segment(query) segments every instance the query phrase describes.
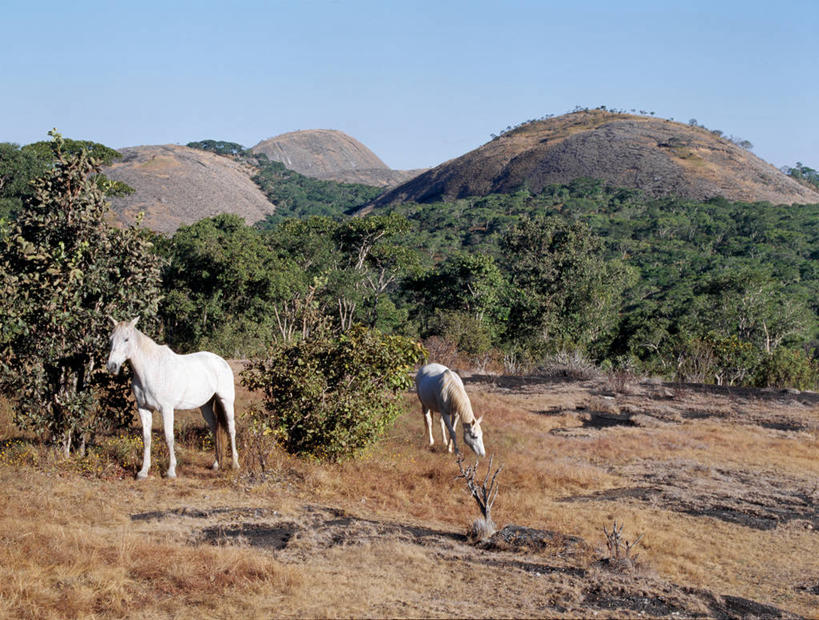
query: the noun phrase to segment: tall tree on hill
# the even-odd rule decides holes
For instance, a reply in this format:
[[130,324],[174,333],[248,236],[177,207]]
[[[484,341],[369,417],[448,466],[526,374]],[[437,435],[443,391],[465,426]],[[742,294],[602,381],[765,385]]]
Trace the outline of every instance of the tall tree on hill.
[[108,314],[121,318],[139,316],[150,327],[157,312],[160,296],[160,260],[152,251],[150,239],[138,226],[123,230],[112,228],[104,219],[109,206],[95,176],[99,171],[101,161],[90,156],[85,148],[67,155],[63,138],[54,130],[51,145],[54,165],[33,183],[34,194],[25,203],[15,224],[4,231],[0,240],[0,389],[20,401],[14,419],[20,427],[36,432],[42,439],[60,444],[66,456],[75,447],[82,451],[98,431],[124,423],[129,409],[122,400],[128,389],[117,385],[104,368],[110,327]]

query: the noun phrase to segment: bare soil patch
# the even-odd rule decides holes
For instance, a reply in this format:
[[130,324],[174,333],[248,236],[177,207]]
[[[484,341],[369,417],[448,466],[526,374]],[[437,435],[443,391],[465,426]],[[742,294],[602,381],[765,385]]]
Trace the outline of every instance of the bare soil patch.
[[787,476],[775,472],[751,471],[713,467],[704,467],[692,461],[640,462],[620,471],[636,485],[566,498],[565,501],[582,501],[595,500],[626,501],[633,500],[692,515],[710,517],[756,529],[769,530],[793,521],[807,529],[819,529],[819,488],[815,479]]

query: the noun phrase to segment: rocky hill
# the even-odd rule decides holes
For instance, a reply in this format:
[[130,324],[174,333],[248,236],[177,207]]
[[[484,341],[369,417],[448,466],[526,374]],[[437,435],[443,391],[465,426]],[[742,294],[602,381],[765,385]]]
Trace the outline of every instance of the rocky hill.
[[126,183],[136,189],[133,195],[112,199],[112,207],[117,220],[124,224],[131,223],[140,211],[145,212],[144,225],[154,231],[170,234],[182,225],[191,224],[203,218],[227,212],[239,215],[249,224],[260,220],[274,212],[275,208],[250,178],[256,171],[234,160],[201,150],[175,145],[143,146],[120,149],[124,158],[102,171],[109,177]]
[[523,125],[462,156],[444,163],[387,192],[375,201],[375,205],[406,201],[429,202],[513,191],[525,186],[536,193],[549,184],[565,184],[579,177],[590,177],[604,180],[615,186],[637,188],[652,196],[678,195],[700,200],[721,196],[734,201],[767,201],[786,204],[819,202],[819,193],[802,185],[748,151],[706,129],[657,118],[595,110],[586,110]]
[[419,174],[423,170],[392,170],[366,146],[343,132],[335,130],[303,130],[283,134],[260,142],[249,150],[254,153],[264,153],[269,159],[283,163],[286,167],[304,175],[324,180],[372,185],[378,187],[391,187],[404,182]]

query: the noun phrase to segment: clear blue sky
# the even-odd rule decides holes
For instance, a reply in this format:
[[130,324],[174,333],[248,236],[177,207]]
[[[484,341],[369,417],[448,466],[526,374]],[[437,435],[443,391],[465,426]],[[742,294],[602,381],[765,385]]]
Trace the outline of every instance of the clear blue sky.
[[0,140],[23,144],[47,138],[47,131],[55,126],[67,137],[93,140],[115,147],[222,139],[251,146],[266,138],[296,129],[329,128],[342,130],[364,143],[393,168],[429,167],[471,150],[508,125],[549,113],[562,114],[577,105],[642,109],[683,122],[695,117],[701,124],[752,141],[756,154],[777,166],[802,162],[819,169],[819,3],[815,0],[743,1],[589,0],[585,2],[459,1],[328,1],[318,0],[157,2],[0,0],[3,49],[0,59]]

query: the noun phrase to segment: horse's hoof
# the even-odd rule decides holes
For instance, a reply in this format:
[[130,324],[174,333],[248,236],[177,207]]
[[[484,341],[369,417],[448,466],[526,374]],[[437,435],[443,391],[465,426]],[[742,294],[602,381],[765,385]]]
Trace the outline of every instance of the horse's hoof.
[[217,471],[219,469],[219,465],[218,461],[216,461],[212,464],[211,468],[213,471]]
[[145,480],[148,478],[148,474],[143,472],[139,472],[136,477],[137,480]]
[[238,462],[234,462],[232,465],[232,469],[235,470],[239,470],[240,468],[240,466]]
[[166,475],[167,478],[174,479],[178,477],[174,471],[168,471]]

